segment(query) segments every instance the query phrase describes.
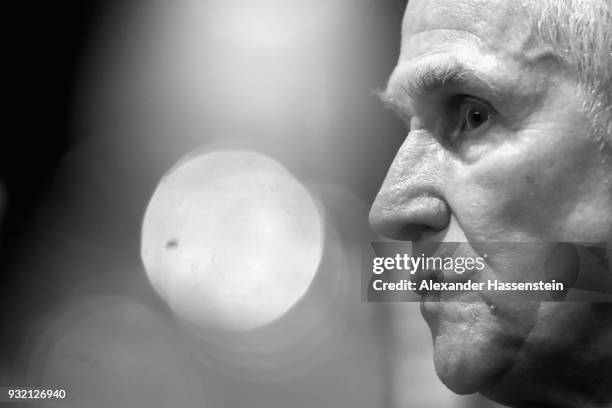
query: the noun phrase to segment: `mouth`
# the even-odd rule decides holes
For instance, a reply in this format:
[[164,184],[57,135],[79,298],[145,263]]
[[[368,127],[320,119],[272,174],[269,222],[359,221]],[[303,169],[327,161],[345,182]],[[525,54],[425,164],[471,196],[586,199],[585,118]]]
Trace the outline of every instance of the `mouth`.
[[[424,316],[432,317],[440,312],[443,307],[450,307],[446,304],[455,302],[484,303],[488,305],[487,301],[480,296],[481,292],[478,285],[482,282],[485,269],[468,268],[459,272],[451,266],[449,269],[445,263],[445,268],[430,270],[422,269],[416,272],[417,292],[421,297],[421,311]],[[480,256],[467,242],[457,242],[453,243],[428,243],[416,245],[412,252],[430,258],[442,259],[453,264],[457,259],[476,258]]]
[[[440,312],[442,308],[449,307],[451,303],[460,302],[467,302],[472,303],[484,301],[480,297],[478,288],[473,285],[478,285],[478,281],[473,281],[468,276],[459,278],[453,276],[447,279],[445,273],[441,271],[435,271],[438,273],[431,273],[418,284],[422,289],[417,291],[421,296],[421,300],[420,305],[422,314],[426,317],[432,317]],[[468,286],[468,289],[455,290],[459,283],[464,286]],[[422,284],[423,280],[426,284]]]
[[[455,287],[479,281],[486,266],[485,259],[476,253],[467,242],[445,242],[441,243],[419,243],[413,247],[413,256],[420,256],[423,260],[420,267],[415,274],[415,280],[419,287],[417,293],[429,299],[440,297],[438,292],[447,292],[455,298]],[[476,262],[481,262],[481,267],[475,267]],[[431,260],[434,268],[429,267]],[[472,290],[463,290],[463,292],[471,292]],[[421,286],[421,282],[429,283]]]
[[[437,270],[435,274],[430,272],[424,280],[428,282],[428,289],[418,291],[421,297],[420,307],[422,315],[433,327],[442,314],[456,316],[461,315],[466,317],[465,312],[467,306],[470,310],[469,315],[477,309],[502,321],[513,321],[517,318],[510,312],[516,309],[517,301],[516,295],[512,293],[495,296],[487,292],[485,283],[486,273],[474,273],[458,278],[451,273],[451,277],[447,279],[449,275]],[[521,307],[532,307],[539,302],[529,301],[520,301]]]

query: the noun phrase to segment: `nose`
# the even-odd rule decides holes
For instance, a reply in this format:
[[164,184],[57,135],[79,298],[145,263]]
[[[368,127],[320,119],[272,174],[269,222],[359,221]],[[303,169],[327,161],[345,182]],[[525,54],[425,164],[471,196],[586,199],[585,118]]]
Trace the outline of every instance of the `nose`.
[[418,241],[430,235],[434,235],[445,229],[450,222],[451,212],[443,194],[443,187],[448,159],[444,153],[444,149],[430,137],[419,132],[411,132],[398,152],[391,166],[380,190],[372,206],[369,217],[372,228],[382,235],[395,240],[412,241]]

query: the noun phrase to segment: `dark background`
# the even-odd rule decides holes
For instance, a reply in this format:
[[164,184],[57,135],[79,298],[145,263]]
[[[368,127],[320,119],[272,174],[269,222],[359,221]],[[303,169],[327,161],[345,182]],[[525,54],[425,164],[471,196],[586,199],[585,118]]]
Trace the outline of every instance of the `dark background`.
[[87,49],[91,35],[107,8],[112,6],[114,1],[65,1],[58,3],[40,1],[12,3],[6,15],[9,22],[8,53],[5,57],[8,74],[5,79],[9,94],[4,100],[7,105],[5,132],[1,139],[0,156],[0,179],[4,184],[7,196],[6,211],[2,232],[1,250],[3,271],[30,212],[44,192],[59,161],[76,139],[71,116],[75,78]]

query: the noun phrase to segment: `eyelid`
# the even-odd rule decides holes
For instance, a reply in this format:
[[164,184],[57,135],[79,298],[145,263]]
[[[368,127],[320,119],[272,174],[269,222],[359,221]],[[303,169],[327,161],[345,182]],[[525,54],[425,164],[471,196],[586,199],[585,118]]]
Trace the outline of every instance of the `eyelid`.
[[489,118],[493,118],[497,116],[497,111],[491,104],[484,100],[470,95],[458,95],[455,99],[454,103],[458,110],[462,112],[465,107],[471,106],[475,106],[483,108],[489,114]]
[[485,100],[475,96],[467,94],[460,94],[454,97],[455,103],[459,104],[466,103],[472,103],[476,105],[480,105],[486,108],[491,111],[495,112],[495,108],[488,102]]

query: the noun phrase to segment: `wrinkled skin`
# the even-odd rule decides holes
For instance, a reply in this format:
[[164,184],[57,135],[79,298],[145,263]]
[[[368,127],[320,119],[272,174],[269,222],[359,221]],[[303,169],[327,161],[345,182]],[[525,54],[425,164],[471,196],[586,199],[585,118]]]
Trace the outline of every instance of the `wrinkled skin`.
[[[418,241],[521,242],[611,242],[612,233],[612,163],[591,136],[591,120],[581,109],[585,96],[575,79],[533,36],[534,10],[522,8],[519,0],[410,0],[404,19],[400,60],[390,78],[385,97],[409,124],[410,131],[392,164],[369,215],[373,228],[392,239]],[[609,406],[612,396],[612,304],[523,302],[495,293],[484,296],[475,292],[464,295],[463,302],[423,303],[423,314],[432,331],[436,369],[443,382],[456,393],[480,392],[495,400],[514,406]],[[547,256],[545,244],[528,256],[498,253],[496,268],[488,268],[480,279],[519,276],[528,264]],[[455,76],[462,79],[423,87],[422,73],[440,70],[449,73],[453,64],[461,64],[468,73]],[[475,117],[470,106],[481,113]]]

